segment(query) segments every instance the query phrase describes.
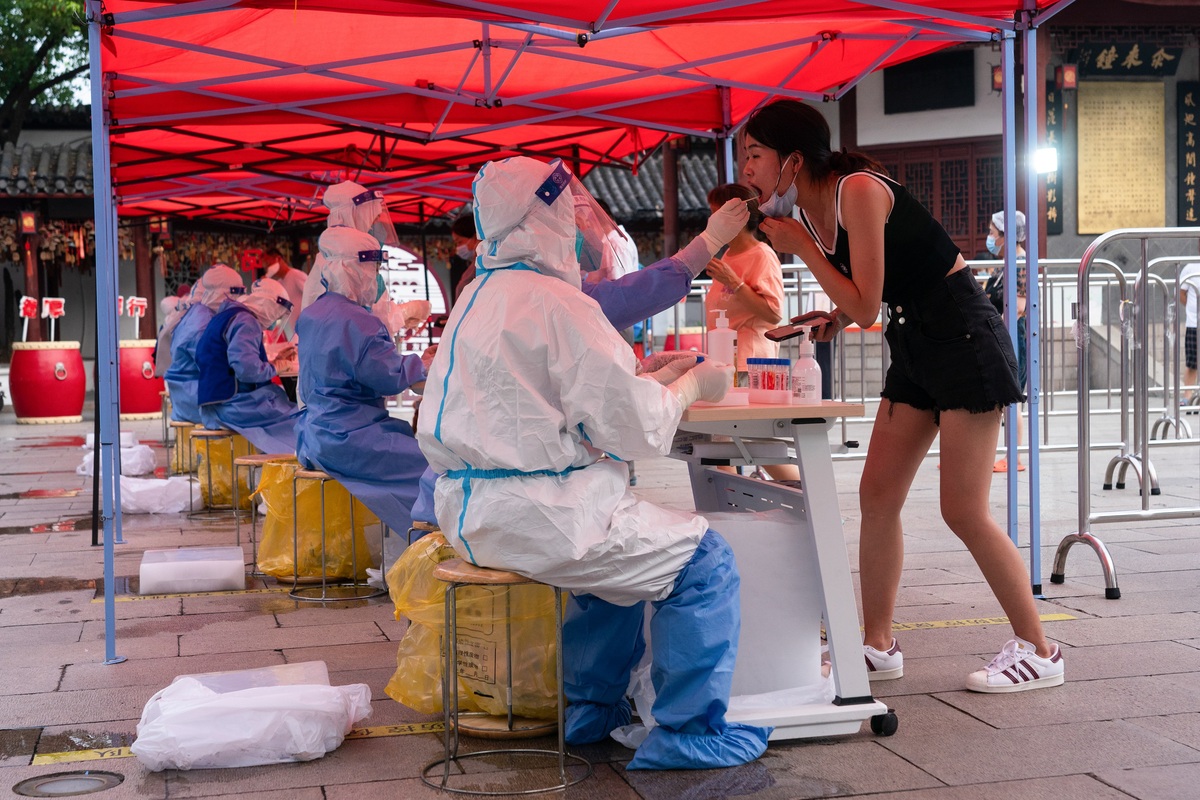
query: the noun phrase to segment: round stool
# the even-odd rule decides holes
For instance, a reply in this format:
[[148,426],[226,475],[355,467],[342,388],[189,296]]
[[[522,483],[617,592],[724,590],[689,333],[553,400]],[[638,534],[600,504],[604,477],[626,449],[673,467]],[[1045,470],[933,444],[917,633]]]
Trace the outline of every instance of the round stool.
[[[223,517],[231,511],[237,518],[242,514],[235,501],[231,500],[230,504],[218,506],[215,502],[213,488],[211,446],[213,442],[224,442],[228,446],[231,466],[234,458],[234,442],[235,432],[227,429],[210,430],[198,425],[192,429],[190,434],[192,442],[202,443],[204,447],[208,492],[203,510],[196,511],[189,502],[189,518],[214,519]],[[236,499],[236,485],[232,496]],[[189,454],[193,448],[189,445]]]
[[[257,483],[254,479],[254,470],[259,470],[261,476],[261,468],[269,460],[290,457],[290,454],[251,454],[234,458],[233,465],[233,501],[234,507],[240,509],[240,484],[239,479],[242,467],[246,469],[247,479],[247,485],[257,489]],[[249,574],[253,577],[264,577],[265,573],[258,570],[257,563],[257,533],[256,529],[258,504],[251,499],[250,515],[251,525],[250,539],[252,546],[252,568]],[[236,543],[240,546],[240,536],[241,514],[237,514],[235,521],[235,531]]]
[[[337,602],[366,599],[386,595],[387,589],[374,587],[358,580],[356,536],[354,513],[354,499],[351,494],[349,506],[352,578],[331,585],[326,574],[326,529],[325,484],[330,482],[337,483],[333,477],[323,471],[298,468],[293,477],[293,586],[288,595],[294,599],[315,602]],[[302,481],[318,481],[320,489],[321,561],[321,579],[319,584],[301,587],[298,569],[298,511],[297,506],[298,484]],[[337,596],[331,596],[328,591],[331,586],[338,590]],[[383,551],[382,533],[381,535],[381,559]]]
[[170,407],[169,392],[165,389],[159,392],[161,403],[162,437],[162,444],[169,449],[169,419]]
[[187,454],[186,470],[182,457],[185,449],[180,440],[185,430],[189,432],[195,427],[195,423],[171,420],[167,424],[174,433],[174,446],[168,445],[168,475],[175,474],[193,474],[195,470],[192,455],[191,439],[188,437],[186,450]]
[[[459,754],[459,732],[469,731],[459,714],[458,670],[457,591],[461,586],[513,586],[540,583],[516,573],[479,567],[459,559],[450,559],[433,568],[434,577],[448,584],[445,605],[445,629],[443,657],[444,757],[427,765],[422,771],[421,778],[429,786],[453,793],[492,796],[515,794],[530,794],[558,791],[582,781],[592,774],[592,765],[586,759],[566,752],[565,740],[562,635],[563,628],[562,589],[553,585],[556,619],[557,736],[557,750],[529,748],[502,748]],[[495,755],[509,755],[555,758],[558,770],[558,781],[552,785],[509,791],[488,791],[450,786],[452,763],[457,771],[455,777],[477,777],[466,772],[462,763],[468,759]],[[488,725],[486,730],[473,731],[479,735],[494,738],[516,738],[513,734],[518,723],[512,713],[512,657],[510,617],[506,613],[507,668],[507,719],[505,725]],[[569,776],[566,770],[567,760],[585,768],[581,775]],[[534,733],[518,732],[516,736],[548,733],[551,724],[544,724]],[[440,782],[429,777],[429,773],[440,766],[443,770]]]

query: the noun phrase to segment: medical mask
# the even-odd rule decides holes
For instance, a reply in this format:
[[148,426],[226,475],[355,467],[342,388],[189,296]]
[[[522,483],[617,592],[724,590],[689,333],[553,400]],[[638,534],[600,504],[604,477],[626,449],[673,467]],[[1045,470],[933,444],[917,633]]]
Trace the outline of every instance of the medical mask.
[[[774,193],[764,202],[760,202],[759,210],[765,217],[781,217],[790,216],[795,205],[798,194],[798,190],[793,180],[789,184],[783,195]],[[790,154],[782,163],[776,187],[783,181],[783,172],[792,156]]]
[[265,274],[266,277],[273,278],[277,275],[280,270],[280,262],[275,262],[270,265],[266,267]]
[[988,234],[986,241],[986,250],[994,256],[1000,256],[1000,246],[995,236]]
[[575,236],[575,241],[574,245],[577,262],[581,259],[583,251],[584,239],[582,231],[577,229]]
[[456,248],[455,253],[459,258],[465,261],[470,261],[474,252],[466,244],[460,245]]
[[381,274],[376,274],[376,282],[377,294],[375,300],[376,303],[383,297],[386,292],[386,284]]
[[381,246],[385,245],[394,247],[399,245],[394,227],[389,222],[385,222],[383,219],[377,219],[371,226],[368,232],[371,235],[379,242]]

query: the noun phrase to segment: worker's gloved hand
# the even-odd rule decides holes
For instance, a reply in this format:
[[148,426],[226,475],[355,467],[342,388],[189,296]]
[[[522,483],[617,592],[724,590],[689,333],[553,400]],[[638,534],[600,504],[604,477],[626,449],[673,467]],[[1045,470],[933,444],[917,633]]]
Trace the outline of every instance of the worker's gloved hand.
[[425,369],[426,373],[428,373],[431,364],[437,352],[438,346],[436,342],[424,350],[420,357],[422,363]]
[[732,198],[710,216],[706,228],[699,236],[709,245],[709,256],[713,256],[722,247],[730,242],[749,223],[750,213],[746,201],[740,198]]
[[640,371],[641,375],[655,380],[665,386],[674,383],[677,379],[696,366],[698,359],[698,354],[689,352],[690,353],[677,353],[663,354],[647,357],[646,362],[661,358],[661,356],[671,356],[671,358],[663,359],[657,362],[661,364],[658,369]]
[[403,322],[403,328],[417,328],[429,318],[431,311],[431,303],[426,300],[414,300],[399,304],[395,315]]
[[718,402],[723,399],[733,383],[734,370],[732,366],[721,365],[706,360],[690,370],[668,387],[684,406],[688,406],[697,401]]
[[676,361],[686,361],[686,365],[683,370],[689,369],[695,365],[699,354],[694,351],[667,351],[649,355],[639,361],[636,374],[640,375],[654,372]]

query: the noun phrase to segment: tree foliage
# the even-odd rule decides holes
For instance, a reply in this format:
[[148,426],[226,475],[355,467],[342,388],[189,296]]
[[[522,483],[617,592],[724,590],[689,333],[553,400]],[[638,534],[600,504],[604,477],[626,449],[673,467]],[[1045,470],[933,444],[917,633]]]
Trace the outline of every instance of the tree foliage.
[[84,19],[84,3],[78,0],[0,0],[0,93],[0,142],[16,142],[29,110],[35,106],[70,106],[72,98],[88,68],[87,35]]

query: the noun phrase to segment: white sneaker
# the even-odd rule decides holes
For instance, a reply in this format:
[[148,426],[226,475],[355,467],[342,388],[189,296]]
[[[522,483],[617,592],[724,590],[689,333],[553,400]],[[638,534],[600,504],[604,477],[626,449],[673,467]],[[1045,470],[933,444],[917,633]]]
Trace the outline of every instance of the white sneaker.
[[1064,682],[1064,662],[1058,644],[1053,645],[1053,654],[1047,659],[1037,655],[1035,646],[1016,637],[1005,644],[1000,653],[984,668],[970,674],[966,681],[966,690],[989,693],[1005,693],[1057,686]]
[[896,679],[903,677],[903,657],[900,647],[893,637],[890,648],[886,651],[881,651],[864,644],[863,649],[870,682]]

